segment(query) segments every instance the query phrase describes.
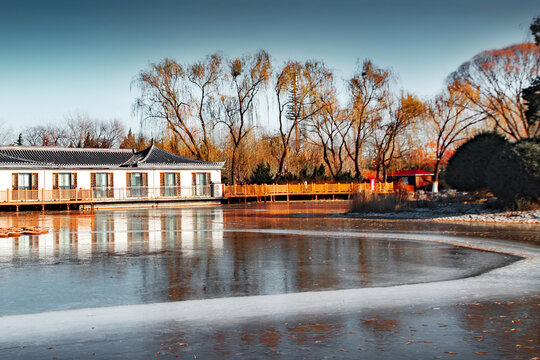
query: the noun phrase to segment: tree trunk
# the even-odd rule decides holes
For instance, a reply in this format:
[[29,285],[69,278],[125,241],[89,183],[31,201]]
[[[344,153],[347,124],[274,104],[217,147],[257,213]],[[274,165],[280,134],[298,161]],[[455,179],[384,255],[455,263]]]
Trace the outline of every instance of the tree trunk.
[[435,193],[439,191],[439,185],[438,187],[439,181],[439,172],[440,162],[440,158],[438,155],[437,158],[434,169],[434,177],[432,187],[432,192]]
[[237,147],[238,146],[234,145],[233,152],[231,158],[231,178],[232,184],[236,185],[236,180],[235,176],[236,176],[235,172],[236,160],[236,155]]
[[337,169],[335,173],[332,165],[328,156],[328,151],[326,147],[327,146],[323,146],[323,159],[327,166],[332,177],[333,178],[336,180],[337,174]]
[[288,153],[288,150],[286,145],[282,153],[279,164],[277,173],[275,178],[274,183],[277,183],[280,178],[283,171],[284,166],[286,157]]
[[435,163],[434,170],[434,181],[439,182],[439,175],[440,159],[438,156],[437,159]]

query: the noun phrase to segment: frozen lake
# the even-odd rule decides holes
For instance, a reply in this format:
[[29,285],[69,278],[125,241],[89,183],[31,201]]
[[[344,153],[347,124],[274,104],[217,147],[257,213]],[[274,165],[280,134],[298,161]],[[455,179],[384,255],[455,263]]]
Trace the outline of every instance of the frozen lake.
[[[350,317],[342,317],[348,312],[357,316],[361,306],[376,307],[378,301],[366,300],[396,296],[411,297],[405,292],[401,295],[392,293],[406,285],[416,287],[409,293],[424,292],[446,307],[448,295],[438,300],[439,292],[432,284],[457,284],[455,289],[475,287],[463,279],[473,279],[491,270],[517,265],[522,257],[499,250],[495,252],[466,244],[467,237],[488,238],[492,247],[504,246],[509,238],[534,249],[539,240],[538,227],[512,227],[453,225],[400,221],[385,221],[338,218],[324,215],[346,211],[346,203],[313,203],[228,207],[101,210],[95,214],[61,213],[27,213],[0,216],[0,226],[23,225],[43,226],[51,229],[48,234],[0,240],[0,325],[17,324],[8,343],[1,342],[0,359],[14,344],[20,348],[9,356],[33,358],[40,353],[40,345],[61,340],[61,346],[53,347],[59,356],[69,357],[74,355],[73,343],[82,343],[87,357],[96,343],[109,348],[110,357],[125,355],[146,358],[163,338],[186,330],[177,322],[180,317],[199,329],[185,337],[208,336],[205,323],[223,316],[219,325],[229,337],[244,326],[256,332],[259,326],[253,323],[259,308],[265,324],[280,328],[280,340],[290,327],[271,323],[283,316],[302,324],[313,315],[321,317],[335,330],[350,327]],[[138,320],[152,324],[143,328],[153,346],[134,345],[133,337],[141,336],[141,325],[123,326],[137,316],[130,315],[145,304],[150,307],[139,310],[160,312],[158,316]],[[105,331],[88,343],[74,334],[87,324],[73,320],[84,313],[96,313],[96,326],[102,326]],[[26,332],[24,323],[38,319],[44,324],[55,318],[65,319],[64,324],[50,333],[37,325],[34,338],[19,339],[16,331]],[[325,311],[324,302],[331,303],[336,296],[356,305],[349,311],[344,304],[337,314],[335,304]],[[199,353],[212,357],[225,356],[204,348],[204,342],[199,342]],[[121,330],[113,330],[124,342],[113,341],[106,335],[122,322]],[[242,321],[234,314],[236,305],[241,307],[247,320]],[[405,300],[403,306],[426,305],[426,301]],[[365,302],[353,300],[360,289],[365,289]],[[162,355],[174,357],[186,349],[181,345],[178,352],[165,351]],[[73,338],[55,334],[63,325]],[[230,350],[244,354],[240,342]],[[264,346],[253,354],[266,354],[269,348]],[[310,303],[317,303],[312,310],[303,311]],[[175,324],[167,324],[169,310]],[[282,304],[283,299],[290,299],[290,307]],[[440,236],[454,236],[456,240],[448,240]],[[490,291],[487,283],[477,283]]]
[[[473,276],[519,259],[508,255],[478,251],[444,244],[386,239],[354,238],[342,236],[276,234],[245,232],[246,226],[239,227],[236,211],[219,208],[186,208],[158,210],[120,210],[97,212],[95,216],[59,215],[43,218],[51,233],[39,236],[25,236],[11,240],[3,240],[0,252],[0,314],[8,315],[81,308],[238,296],[260,295],[386,286],[447,280]],[[277,220],[259,211],[252,214],[257,227],[287,230]],[[312,229],[319,219],[311,219],[295,229]]]

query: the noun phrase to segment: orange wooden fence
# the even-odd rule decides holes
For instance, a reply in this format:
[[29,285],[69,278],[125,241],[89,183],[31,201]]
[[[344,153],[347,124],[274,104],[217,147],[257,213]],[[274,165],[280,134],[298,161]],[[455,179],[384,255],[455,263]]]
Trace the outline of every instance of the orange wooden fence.
[[[308,183],[306,184],[273,184],[251,185],[223,185],[223,196],[227,198],[245,198],[249,197],[260,198],[280,196],[311,195],[311,196],[326,195],[346,195],[371,190],[371,185],[368,183],[333,183],[329,184]],[[393,192],[394,188],[392,183],[375,183],[375,191],[381,193]]]

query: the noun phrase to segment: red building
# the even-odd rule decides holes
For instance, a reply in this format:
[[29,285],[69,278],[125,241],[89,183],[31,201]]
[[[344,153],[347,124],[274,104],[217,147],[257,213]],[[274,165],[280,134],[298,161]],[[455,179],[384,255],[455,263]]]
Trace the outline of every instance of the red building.
[[433,179],[434,173],[423,170],[417,169],[412,169],[410,170],[400,170],[392,173],[388,175],[389,181],[402,184],[406,186],[408,191],[415,191],[426,187],[432,183]]

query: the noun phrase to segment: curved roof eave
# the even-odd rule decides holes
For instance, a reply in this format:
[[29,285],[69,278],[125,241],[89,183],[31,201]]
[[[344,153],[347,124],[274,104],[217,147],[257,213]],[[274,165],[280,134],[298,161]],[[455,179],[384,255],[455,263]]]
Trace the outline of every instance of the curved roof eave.
[[[147,168],[149,169],[154,168],[159,169],[157,168],[170,169],[210,169],[221,170],[224,168],[225,162],[202,162],[200,163],[189,163],[181,164],[159,163],[146,164],[148,163],[139,164],[136,168]],[[123,167],[124,169],[127,167]]]

